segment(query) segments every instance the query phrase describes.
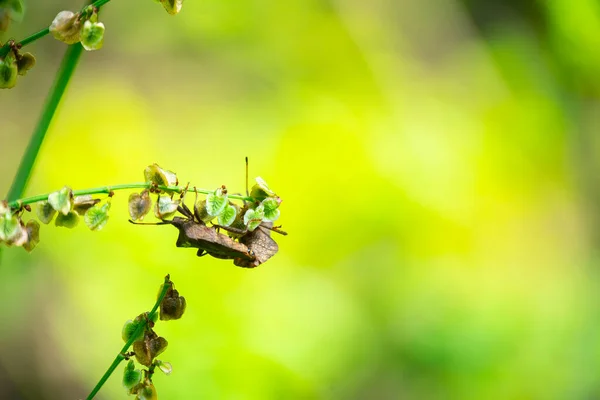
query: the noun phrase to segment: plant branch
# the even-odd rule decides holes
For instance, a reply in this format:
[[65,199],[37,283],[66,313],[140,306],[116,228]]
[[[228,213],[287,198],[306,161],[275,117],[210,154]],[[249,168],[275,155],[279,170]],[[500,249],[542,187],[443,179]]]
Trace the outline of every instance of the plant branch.
[[[23,39],[19,42],[16,43],[19,44],[23,47],[31,43],[36,41],[50,33],[49,27],[47,27]],[[8,43],[1,47],[0,48],[0,58],[5,57],[9,53],[10,49],[10,45]],[[100,9],[102,6],[111,1],[112,0],[95,0],[90,6]],[[88,7],[87,4],[84,8]]]
[[[127,342],[116,357],[113,362],[91,392],[87,397],[86,400],[91,400],[98,392],[116,368],[126,357],[124,355],[132,345],[136,338],[138,338],[146,327],[145,324],[140,324],[137,328],[134,334],[132,334]],[[172,286],[169,274],[165,278],[162,290],[154,306],[148,315],[148,320],[152,320],[167,292]]]
[[[109,194],[113,191],[132,189],[147,189],[156,188],[162,191],[174,193],[181,193],[185,191],[195,193],[206,194],[213,193],[214,190],[191,188],[187,186],[165,186],[159,185],[157,186],[150,182],[145,183],[135,183],[121,184],[110,186],[78,190],[73,191],[73,196],[78,196],[100,194]],[[51,193],[48,193],[15,200],[9,202],[9,207],[14,209],[19,208],[24,205],[33,204],[38,202],[47,200]],[[254,201],[255,199],[251,197],[233,194],[229,194],[228,198],[246,201]]]

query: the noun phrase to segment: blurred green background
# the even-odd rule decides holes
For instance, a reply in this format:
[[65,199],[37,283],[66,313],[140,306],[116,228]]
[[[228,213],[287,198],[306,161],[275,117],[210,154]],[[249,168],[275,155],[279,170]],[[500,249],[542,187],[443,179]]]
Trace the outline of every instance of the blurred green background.
[[[169,273],[189,305],[183,320],[157,324],[156,331],[171,343],[161,359],[173,363],[173,374],[154,377],[160,399],[600,399],[600,258],[600,139],[600,4],[596,1],[371,0],[185,1],[181,14],[173,18],[151,0],[111,1],[100,14],[107,28],[104,49],[84,55],[39,156],[27,193],[31,195],[56,190],[67,184],[76,189],[143,180],[143,167],[155,162],[178,173],[180,181],[211,189],[225,183],[233,192],[244,189],[244,156],[250,156],[250,177],[262,176],[283,199],[281,223],[290,236],[277,238],[280,254],[253,271],[235,267],[228,261],[196,257],[194,251],[174,247],[177,232],[172,227],[144,227],[127,224],[127,191],[114,196],[110,223],[100,232],[42,226],[40,245],[31,255],[20,249],[4,249],[0,273],[0,399],[80,399],[87,395],[123,345],[120,335],[123,322],[150,308],[165,274]],[[11,90],[0,91],[0,190],[6,194],[66,46],[47,37],[26,48],[37,56],[38,65]],[[2,38],[21,38],[49,24],[59,10],[80,8],[81,2],[29,0],[24,21]],[[121,384],[122,365],[99,393],[98,399],[128,398]]]

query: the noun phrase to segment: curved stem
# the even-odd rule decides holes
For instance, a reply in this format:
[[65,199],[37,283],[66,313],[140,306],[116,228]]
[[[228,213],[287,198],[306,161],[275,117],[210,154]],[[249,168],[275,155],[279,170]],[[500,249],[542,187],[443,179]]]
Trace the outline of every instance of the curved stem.
[[[86,400],[91,400],[98,392],[116,368],[125,358],[125,354],[132,345],[136,338],[140,336],[146,327],[146,324],[140,324],[116,357],[105,373],[98,382],[91,392],[86,398]],[[172,285],[168,274],[165,278],[162,290],[154,306],[148,315],[148,320],[152,320],[167,292]]]
[[[73,196],[78,196],[100,194],[109,194],[113,191],[132,189],[150,189],[155,187],[162,191],[176,193],[181,193],[185,191],[195,193],[206,194],[213,193],[214,190],[191,188],[187,186],[167,186],[159,185],[157,186],[150,182],[145,183],[136,183],[120,184],[87,189],[77,190],[73,191]],[[51,192],[43,194],[15,200],[9,202],[9,207],[14,209],[19,208],[24,205],[33,204],[38,202],[47,200]],[[254,201],[253,197],[231,194],[227,195],[230,199],[234,199],[246,201]]]
[[[20,44],[23,47],[49,34],[49,27],[47,27],[25,38],[16,44]],[[0,58],[3,58],[10,51],[10,47],[8,43],[1,47],[0,48]],[[112,0],[97,0],[90,5],[93,7],[100,8],[107,3]]]

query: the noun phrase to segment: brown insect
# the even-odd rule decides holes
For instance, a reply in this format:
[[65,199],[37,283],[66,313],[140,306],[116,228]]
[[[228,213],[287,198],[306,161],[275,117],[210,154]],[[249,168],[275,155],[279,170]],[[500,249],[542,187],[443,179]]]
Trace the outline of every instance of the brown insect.
[[[272,222],[263,222],[253,231],[217,225],[207,226],[198,214],[199,210],[195,206],[194,213],[189,209],[183,201],[187,188],[181,196],[181,204],[177,209],[184,217],[174,216],[172,220],[164,220],[153,225],[171,224],[178,229],[179,235],[176,243],[177,247],[198,248],[197,255],[201,257],[207,254],[220,259],[233,259],[235,265],[246,268],[254,268],[265,262],[278,252],[278,246],[269,233],[273,231],[287,236],[287,233],[274,226]],[[221,229],[228,231],[238,237],[239,242],[219,231]],[[248,161],[246,157],[246,187],[247,185],[247,167]],[[135,222],[129,219],[132,224],[146,224]],[[242,211],[249,209],[247,204]]]
[[[237,242],[225,234],[218,232],[216,228],[206,226],[202,220],[195,217],[189,208],[182,202],[178,210],[185,218],[175,216],[172,220],[163,220],[157,223],[152,223],[152,225],[163,225],[167,224],[172,225],[179,230],[179,235],[175,245],[178,247],[198,248],[197,254],[199,257],[208,254],[216,258],[227,259],[239,259],[250,263],[256,259],[250,252],[248,248],[245,244]],[[148,225],[145,223],[139,223],[132,220],[128,220],[134,224],[141,224]]]
[[178,207],[178,211],[183,214],[186,218],[176,217],[169,221],[162,221],[171,224],[179,230],[179,235],[176,244],[177,247],[187,247],[198,248],[197,254],[199,257],[208,254],[216,258],[227,259],[234,259],[238,258],[249,262],[255,259],[245,244],[237,242],[225,234],[218,232],[216,228],[207,226],[201,220],[196,218],[186,205],[182,203],[182,205]]

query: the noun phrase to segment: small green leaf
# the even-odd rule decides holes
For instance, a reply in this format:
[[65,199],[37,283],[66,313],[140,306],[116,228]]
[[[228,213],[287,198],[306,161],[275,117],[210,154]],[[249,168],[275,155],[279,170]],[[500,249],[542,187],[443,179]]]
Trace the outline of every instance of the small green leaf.
[[82,196],[78,196],[74,198],[73,203],[73,210],[82,217],[86,212],[86,211],[101,201],[100,199],[95,199],[90,195],[86,195]]
[[81,42],[84,48],[89,51],[96,50],[100,49],[103,45],[103,43],[105,28],[104,24],[100,22],[94,22],[86,20],[81,31]]
[[175,173],[163,169],[155,163],[147,167],[144,171],[145,182],[151,182],[157,185],[162,186],[174,186],[178,185],[178,180]]
[[218,221],[219,225],[224,226],[230,226],[234,221],[239,211],[239,206],[235,205],[236,204],[229,203],[218,217]]
[[63,227],[71,229],[78,225],[78,221],[79,223],[79,218],[78,214],[72,211],[65,215],[59,213],[56,218],[55,223],[56,227]]
[[129,196],[128,205],[129,213],[132,220],[142,220],[147,215],[151,208],[152,204],[149,194],[149,190],[144,190],[140,193],[133,193]]
[[122,382],[124,387],[128,390],[130,390],[141,382],[142,377],[142,373],[140,369],[135,369],[135,365],[133,360],[129,360],[129,361],[125,367],[124,372],[123,378]]
[[244,222],[247,227],[249,231],[253,231],[260,225],[264,218],[264,206],[260,205],[254,209],[250,209],[245,213],[244,218]]
[[48,197],[48,203],[57,211],[64,215],[66,215],[71,211],[72,203],[73,196],[72,191],[69,187],[65,186],[61,190],[51,193]]
[[282,200],[278,197],[269,197],[263,200],[261,204],[263,205],[264,211],[264,220],[272,222],[278,219],[280,214],[280,210],[278,208]]
[[177,210],[179,204],[179,200],[174,201],[168,196],[159,196],[154,208],[154,213],[157,218],[161,219],[165,219],[171,217]]
[[163,6],[168,13],[172,15],[175,15],[179,13],[182,7],[183,0],[161,0],[161,2]]
[[259,201],[261,201],[268,197],[272,197],[276,195],[268,186],[264,180],[260,177],[255,177],[256,183],[251,189],[250,196],[254,198]]
[[24,249],[28,252],[30,252],[36,247],[39,242],[39,232],[40,226],[38,222],[34,220],[29,220],[26,225],[25,228],[27,235],[27,241],[23,245]]
[[172,367],[171,363],[167,362],[164,362],[160,360],[155,360],[155,364],[164,374],[169,375],[171,374],[173,368]]
[[228,203],[228,195],[226,189],[222,188],[218,188],[215,192],[208,194],[206,198],[206,211],[210,216],[215,217],[221,214],[225,208]]
[[56,210],[47,201],[43,201],[38,204],[37,209],[37,215],[39,219],[42,223],[47,224],[52,221],[53,218],[56,213]]
[[60,11],[54,19],[49,28],[51,34],[58,40],[68,44],[73,44],[80,41],[81,22],[79,19],[79,14],[76,14],[70,11]]
[[13,88],[16,84],[18,73],[18,68],[17,63],[15,59],[12,55],[7,55],[4,59],[0,59],[0,89]]
[[110,208],[110,203],[106,203],[102,205],[96,205],[92,207],[86,212],[84,217],[84,221],[89,228],[93,231],[97,231],[102,229],[106,224],[109,218],[108,212]]

